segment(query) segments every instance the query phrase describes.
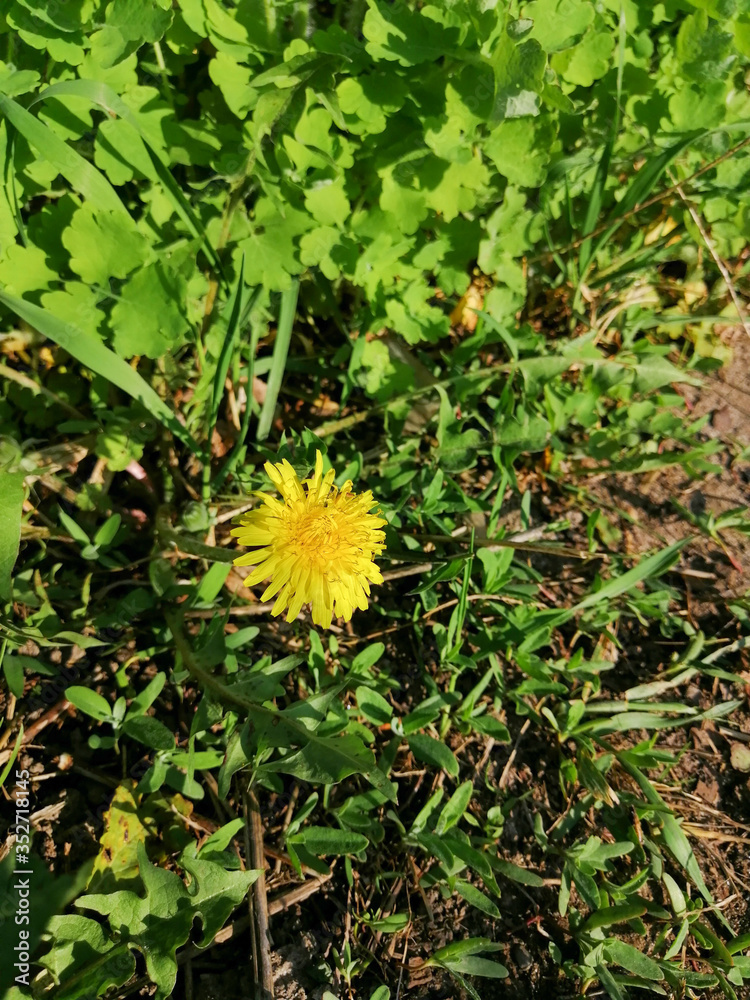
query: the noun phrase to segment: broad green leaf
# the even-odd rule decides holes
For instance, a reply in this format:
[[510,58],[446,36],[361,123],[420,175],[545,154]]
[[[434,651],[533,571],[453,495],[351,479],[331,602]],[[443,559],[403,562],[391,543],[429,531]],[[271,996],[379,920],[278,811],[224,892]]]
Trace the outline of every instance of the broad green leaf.
[[492,50],[491,61],[495,84],[491,118],[492,123],[524,116],[534,116],[539,113],[540,97],[543,86],[547,57],[539,42],[533,37],[517,42],[505,31]]
[[243,901],[249,889],[261,874],[260,870],[227,871],[218,863],[198,857],[193,858],[183,853],[180,860],[181,866],[193,877],[188,889],[191,905],[196,915],[200,917],[203,927],[203,937],[198,943],[198,947],[205,947],[210,944],[236,907]]
[[463,816],[470,802],[473,792],[473,785],[472,781],[466,781],[459,786],[442,809],[435,828],[435,833],[440,837],[458,823]]
[[433,61],[453,52],[459,39],[459,29],[444,26],[405,5],[395,7],[380,0],[367,0],[368,9],[362,29],[363,35],[367,40],[366,49],[373,59],[395,61],[406,67]]
[[315,855],[338,855],[357,854],[366,849],[370,843],[367,837],[361,834],[329,827],[308,826],[298,833],[287,839],[287,843],[302,844]]
[[636,975],[652,981],[660,981],[664,979],[664,973],[656,962],[637,948],[621,940],[616,939],[607,941],[604,946],[604,951],[610,961],[619,965]]
[[370,688],[361,686],[356,689],[355,694],[360,711],[369,722],[377,726],[384,726],[389,724],[394,714],[393,709],[382,695]]
[[88,284],[107,286],[111,277],[124,278],[144,262],[149,252],[147,239],[135,228],[135,224],[120,213],[106,212],[95,209],[87,202],[75,212],[70,225],[63,233],[62,240],[71,255],[70,267]]
[[139,873],[145,890],[144,897],[127,890],[118,890],[107,895],[91,894],[78,899],[77,905],[107,916],[111,927],[132,947],[138,948],[144,955],[149,975],[157,987],[156,996],[163,1000],[171,994],[177,975],[176,949],[187,942],[195,915],[200,917],[204,928],[203,947],[210,942],[232,911],[243,899],[249,887],[258,875],[257,871],[226,871],[217,863],[184,857],[182,863],[193,878],[189,891],[175,873],[152,865],[149,861],[143,843],[138,844]]
[[102,696],[86,687],[78,686],[71,686],[66,689],[65,697],[81,711],[99,721],[111,721],[112,713],[110,705]]
[[114,332],[114,347],[122,358],[144,355],[151,358],[158,358],[179,347],[189,328],[189,322],[185,312],[186,284],[179,272],[159,261],[138,270],[123,287],[113,308],[111,321]]
[[59,987],[55,995],[62,1000],[86,1000],[104,993],[108,988],[122,986],[135,973],[135,957],[130,949],[109,939],[100,924],[90,918],[78,915],[56,915],[50,920],[49,929],[53,943],[49,952],[39,962],[48,969]]
[[175,742],[174,736],[168,728],[156,718],[144,715],[127,718],[123,724],[123,731],[134,739],[148,747],[157,750],[174,750]]
[[443,769],[452,777],[457,777],[459,772],[459,765],[453,753],[446,744],[432,737],[422,734],[414,734],[407,737],[407,741],[411,750],[417,759],[423,762]]

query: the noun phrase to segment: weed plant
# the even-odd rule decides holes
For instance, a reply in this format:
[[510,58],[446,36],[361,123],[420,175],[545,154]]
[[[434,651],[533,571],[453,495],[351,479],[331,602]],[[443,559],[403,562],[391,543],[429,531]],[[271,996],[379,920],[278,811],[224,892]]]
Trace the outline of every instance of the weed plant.
[[[727,358],[721,332],[743,319],[750,230],[750,9],[744,0],[437,0],[433,3],[254,0],[9,0],[0,14],[0,159],[0,348],[0,583],[6,804],[95,783],[107,810],[69,817],[81,839],[38,808],[32,817],[33,904],[28,978],[13,982],[14,830],[2,865],[1,987],[7,997],[183,996],[220,931],[259,884],[248,833],[260,808],[261,838],[287,878],[266,873],[270,891],[317,878],[317,916],[294,918],[326,939],[310,976],[330,997],[387,1000],[419,986],[480,997],[553,996],[748,996],[750,939],[720,902],[672,796],[690,728],[717,721],[742,726],[748,600],[723,608],[717,634],[692,617],[676,567],[697,536],[728,549],[749,523],[743,509],[717,516],[685,511],[683,538],[632,554],[592,487],[598,478],[656,476],[676,467],[693,480],[721,469],[729,457],[687,408],[684,395]],[[368,608],[324,630],[303,610],[284,623],[237,574],[231,525],[269,485],[263,463],[287,460],[303,479],[320,455],[356,492],[373,491],[386,539]],[[642,668],[632,683],[614,667],[633,635]],[[529,963],[512,957],[509,934],[524,924]],[[684,696],[689,682],[706,695],[698,704]],[[538,768],[514,768],[531,753]]]

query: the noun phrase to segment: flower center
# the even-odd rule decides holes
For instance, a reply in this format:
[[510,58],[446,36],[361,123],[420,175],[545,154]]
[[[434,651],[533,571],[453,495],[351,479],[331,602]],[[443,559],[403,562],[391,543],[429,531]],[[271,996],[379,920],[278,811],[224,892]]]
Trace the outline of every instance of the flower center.
[[327,508],[306,509],[293,517],[290,526],[290,541],[295,546],[297,553],[318,566],[325,567],[335,559],[341,559],[347,547],[347,539],[343,538],[337,518]]

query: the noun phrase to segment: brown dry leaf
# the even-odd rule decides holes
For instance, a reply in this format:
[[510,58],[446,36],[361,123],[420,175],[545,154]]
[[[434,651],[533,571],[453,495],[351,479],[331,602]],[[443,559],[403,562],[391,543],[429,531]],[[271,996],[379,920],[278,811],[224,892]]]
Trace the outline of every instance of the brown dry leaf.
[[452,326],[462,325],[468,332],[472,332],[477,328],[478,316],[474,310],[483,309],[484,299],[484,289],[483,284],[475,281],[471,284],[454,309],[450,316],[450,322]]
[[750,772],[750,747],[740,742],[735,742],[731,744],[730,753],[730,759],[732,767],[736,770],[743,772]]

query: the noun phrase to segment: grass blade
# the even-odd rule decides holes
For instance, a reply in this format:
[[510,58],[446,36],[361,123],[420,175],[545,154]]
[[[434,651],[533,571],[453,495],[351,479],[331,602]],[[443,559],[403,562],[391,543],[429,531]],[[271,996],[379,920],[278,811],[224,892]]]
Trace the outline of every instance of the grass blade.
[[[212,495],[216,495],[228,476],[232,473],[238,464],[243,461],[247,451],[246,444],[250,422],[254,409],[253,405],[254,399],[252,390],[255,368],[255,357],[259,335],[257,324],[253,324],[251,328],[250,347],[246,372],[247,400],[241,423],[241,427],[235,444],[230,454],[212,482],[211,487]],[[245,309],[246,316],[250,314],[261,292],[259,287]]]
[[100,172],[74,150],[51,129],[11,98],[0,94],[0,111],[5,117],[24,137],[42,157],[54,166],[70,183],[72,187],[97,207],[107,211],[130,216],[114,189]]
[[218,361],[214,381],[212,402],[209,420],[208,437],[209,444],[218,415],[230,362],[238,340],[240,325],[240,318],[242,311],[242,296],[244,281],[244,253],[241,259],[238,275],[231,298],[227,304],[229,311],[229,315],[226,334]]
[[256,436],[258,442],[266,440],[270,432],[276,404],[284,375],[299,292],[299,278],[293,278],[290,288],[282,293],[276,339],[267,386],[266,396],[261,411]]
[[674,815],[643,772],[631,759],[628,750],[618,754],[618,759],[626,771],[634,778],[645,798],[650,804],[659,807],[662,824],[662,837],[666,845],[676,860],[687,873],[705,900],[710,903],[714,903],[712,897],[704,881],[691,846]]
[[5,470],[0,472],[0,600],[7,601],[12,597],[12,572],[19,551],[22,508],[24,497],[24,471],[13,472]]
[[0,788],[2,788],[7,777],[15,763],[23,740],[24,730],[23,724],[21,724],[18,735],[9,759],[0,774]]
[[0,290],[0,301],[35,329],[56,343],[83,365],[110,381],[139,402],[161,423],[196,454],[201,454],[201,449],[186,429],[177,419],[174,413],[140,375],[124,360],[103,344],[99,339],[84,333],[75,327],[62,321],[48,311],[22,298]]
[[641,581],[654,578],[662,574],[674,564],[682,548],[693,539],[686,537],[652,556],[643,559],[632,569],[622,575],[611,580],[596,592],[588,595],[571,610],[574,612],[580,611],[625,593]]

